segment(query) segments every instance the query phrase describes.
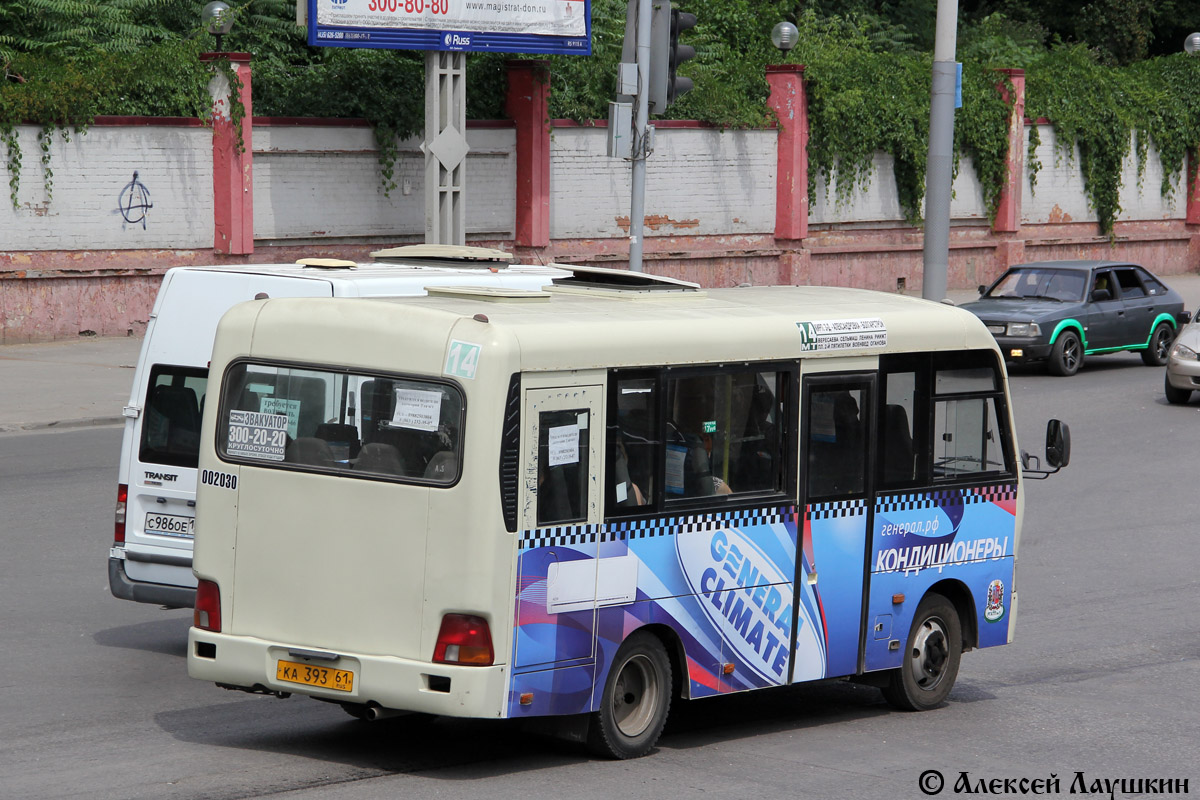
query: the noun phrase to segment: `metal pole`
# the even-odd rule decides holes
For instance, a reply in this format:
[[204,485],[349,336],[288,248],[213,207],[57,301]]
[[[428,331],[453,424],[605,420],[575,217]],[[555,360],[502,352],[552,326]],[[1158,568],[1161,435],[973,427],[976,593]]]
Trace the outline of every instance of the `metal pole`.
[[637,0],[638,4],[636,31],[636,61],[638,68],[638,87],[634,126],[631,195],[631,210],[629,224],[629,271],[642,273],[642,238],[644,218],[646,174],[646,141],[649,112],[649,81],[651,50],[651,26],[652,0]]
[[938,0],[933,64],[928,159],[927,157],[922,298],[939,301],[945,298],[947,287],[950,209],[952,182],[955,95],[957,68],[955,61],[957,0]]
[[426,244],[465,244],[465,199],[466,157],[469,150],[465,135],[465,72],[466,54],[462,52],[428,51],[425,58],[425,139],[421,146],[425,156]]

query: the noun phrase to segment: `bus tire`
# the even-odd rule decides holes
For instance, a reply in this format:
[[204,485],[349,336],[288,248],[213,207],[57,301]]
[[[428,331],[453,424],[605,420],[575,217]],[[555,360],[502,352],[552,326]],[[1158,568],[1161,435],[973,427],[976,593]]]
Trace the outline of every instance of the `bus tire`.
[[1167,363],[1174,337],[1174,331],[1170,324],[1162,322],[1153,330],[1148,348],[1140,353],[1143,363],[1148,366],[1162,366]]
[[881,690],[888,703],[901,710],[920,711],[929,710],[943,703],[950,692],[956,679],[962,652],[961,624],[954,606],[943,595],[931,594],[925,597],[918,606],[908,637],[901,666],[890,673],[888,682]]
[[1048,362],[1048,370],[1052,375],[1067,377],[1076,374],[1082,364],[1084,355],[1082,344],[1078,334],[1070,330],[1065,330],[1058,338],[1052,347]]
[[620,759],[636,758],[646,755],[658,740],[667,719],[671,700],[672,682],[670,661],[661,641],[650,632],[640,631],[631,635],[618,649],[604,687],[600,709],[592,714],[589,726],[588,745],[598,755]]

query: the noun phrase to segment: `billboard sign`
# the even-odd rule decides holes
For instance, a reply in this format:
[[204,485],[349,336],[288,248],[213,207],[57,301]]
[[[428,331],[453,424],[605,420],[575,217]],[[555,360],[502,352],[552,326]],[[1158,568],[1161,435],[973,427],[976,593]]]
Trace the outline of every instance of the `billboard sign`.
[[590,55],[590,0],[306,0],[308,16],[308,44],[316,46],[518,53]]

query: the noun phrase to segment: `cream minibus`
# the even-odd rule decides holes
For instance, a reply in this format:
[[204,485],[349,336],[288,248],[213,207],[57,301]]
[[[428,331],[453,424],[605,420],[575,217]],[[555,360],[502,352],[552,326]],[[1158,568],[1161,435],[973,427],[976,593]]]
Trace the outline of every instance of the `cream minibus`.
[[[838,677],[878,685],[892,705],[916,711],[940,705],[951,691],[963,651],[1011,642],[1017,610],[1016,567],[1023,504],[1022,475],[1003,360],[986,328],[970,312],[913,298],[839,288],[773,287],[702,290],[692,284],[610,270],[578,269],[546,289],[430,288],[428,297],[387,299],[270,299],[237,305],[220,322],[213,354],[215,389],[203,419],[194,568],[199,587],[188,649],[189,675],[230,688],[277,695],[308,694],[369,720],[404,711],[456,716],[523,719],[558,717],[610,757],[639,757],[654,747],[673,701]],[[1052,420],[1046,458],[1055,471],[1069,459],[1069,433]]]

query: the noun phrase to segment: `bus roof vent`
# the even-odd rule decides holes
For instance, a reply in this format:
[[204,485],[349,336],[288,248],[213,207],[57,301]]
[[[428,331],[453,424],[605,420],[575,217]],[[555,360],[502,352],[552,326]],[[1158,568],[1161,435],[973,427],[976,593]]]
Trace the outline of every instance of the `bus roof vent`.
[[358,266],[357,262],[343,259],[314,257],[298,259],[295,263],[305,267],[323,269],[352,269]]
[[468,246],[435,244],[422,244],[383,249],[370,253],[373,259],[387,263],[433,262],[440,266],[471,266],[477,264],[481,266],[493,266],[499,262],[509,262],[515,258],[512,254],[498,249]]
[[583,266],[552,264],[570,272],[571,276],[553,279],[553,288],[572,290],[600,291],[606,293],[652,293],[657,294],[665,292],[684,293],[693,296],[703,296],[699,284],[672,278],[622,270]]
[[544,302],[550,300],[551,294],[545,291],[504,287],[482,286],[428,286],[424,288],[430,296],[462,298],[501,303],[532,302]]

